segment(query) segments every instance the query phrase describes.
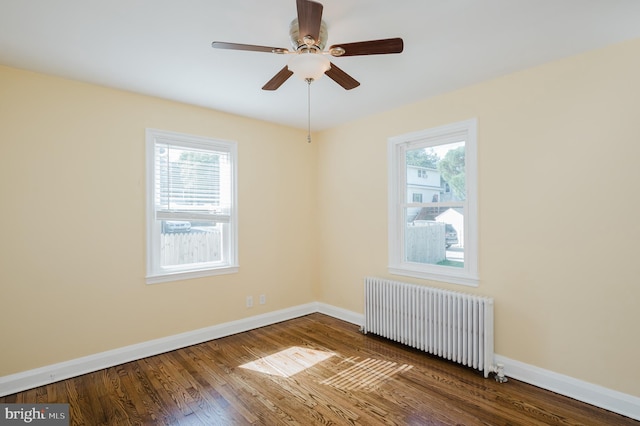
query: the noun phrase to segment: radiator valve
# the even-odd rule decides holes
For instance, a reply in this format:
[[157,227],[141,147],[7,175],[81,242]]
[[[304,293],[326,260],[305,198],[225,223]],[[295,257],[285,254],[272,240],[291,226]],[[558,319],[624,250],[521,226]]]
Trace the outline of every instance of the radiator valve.
[[495,373],[495,378],[496,382],[500,383],[504,383],[508,381],[508,378],[505,376],[504,371],[504,365],[501,363],[497,363],[493,368],[493,369]]

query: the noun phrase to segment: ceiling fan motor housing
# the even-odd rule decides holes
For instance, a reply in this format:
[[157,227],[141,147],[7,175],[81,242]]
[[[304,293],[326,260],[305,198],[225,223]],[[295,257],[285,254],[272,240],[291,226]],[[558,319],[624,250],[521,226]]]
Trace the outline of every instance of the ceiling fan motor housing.
[[[322,20],[321,22],[318,40],[308,39],[306,34],[300,35],[298,20],[297,18],[291,22],[289,32],[292,46],[294,51],[303,50],[312,50],[320,52],[324,50],[328,36],[326,23]],[[304,40],[306,37],[309,41]]]

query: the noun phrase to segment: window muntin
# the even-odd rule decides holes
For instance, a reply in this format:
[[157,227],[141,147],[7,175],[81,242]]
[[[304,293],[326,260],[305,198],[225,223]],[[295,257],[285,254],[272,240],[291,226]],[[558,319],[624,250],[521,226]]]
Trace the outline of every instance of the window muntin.
[[235,143],[177,133],[147,129],[147,282],[151,283],[233,272],[237,272],[236,189],[236,147]]
[[[389,269],[390,273],[477,286],[477,248],[476,120],[469,120],[415,133],[394,137],[389,140]],[[428,171],[426,181],[416,169]]]

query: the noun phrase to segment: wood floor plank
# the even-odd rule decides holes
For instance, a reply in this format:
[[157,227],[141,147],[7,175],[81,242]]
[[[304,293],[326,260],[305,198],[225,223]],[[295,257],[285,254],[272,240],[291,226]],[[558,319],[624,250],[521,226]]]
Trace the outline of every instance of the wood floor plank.
[[220,412],[219,419],[235,424],[242,423],[242,419],[246,423],[254,423],[259,419],[252,412],[250,408],[238,396],[231,388],[228,383],[221,374],[211,367],[206,357],[199,354],[202,349],[203,345],[199,345],[179,352],[193,373],[196,374],[203,387],[207,388],[211,396],[218,404]]
[[0,398],[0,403],[70,403],[71,425],[303,425],[485,425],[489,426],[582,425],[640,426],[640,422],[513,380],[500,384],[476,371],[378,337],[360,334],[357,326],[320,314],[307,316],[143,359]]

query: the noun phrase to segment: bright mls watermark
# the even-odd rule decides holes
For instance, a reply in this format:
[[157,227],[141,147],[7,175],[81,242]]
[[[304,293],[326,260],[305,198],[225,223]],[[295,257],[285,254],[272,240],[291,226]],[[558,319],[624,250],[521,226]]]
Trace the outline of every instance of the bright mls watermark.
[[11,425],[30,424],[42,426],[67,426],[70,424],[69,411],[69,404],[0,404],[0,426]]

